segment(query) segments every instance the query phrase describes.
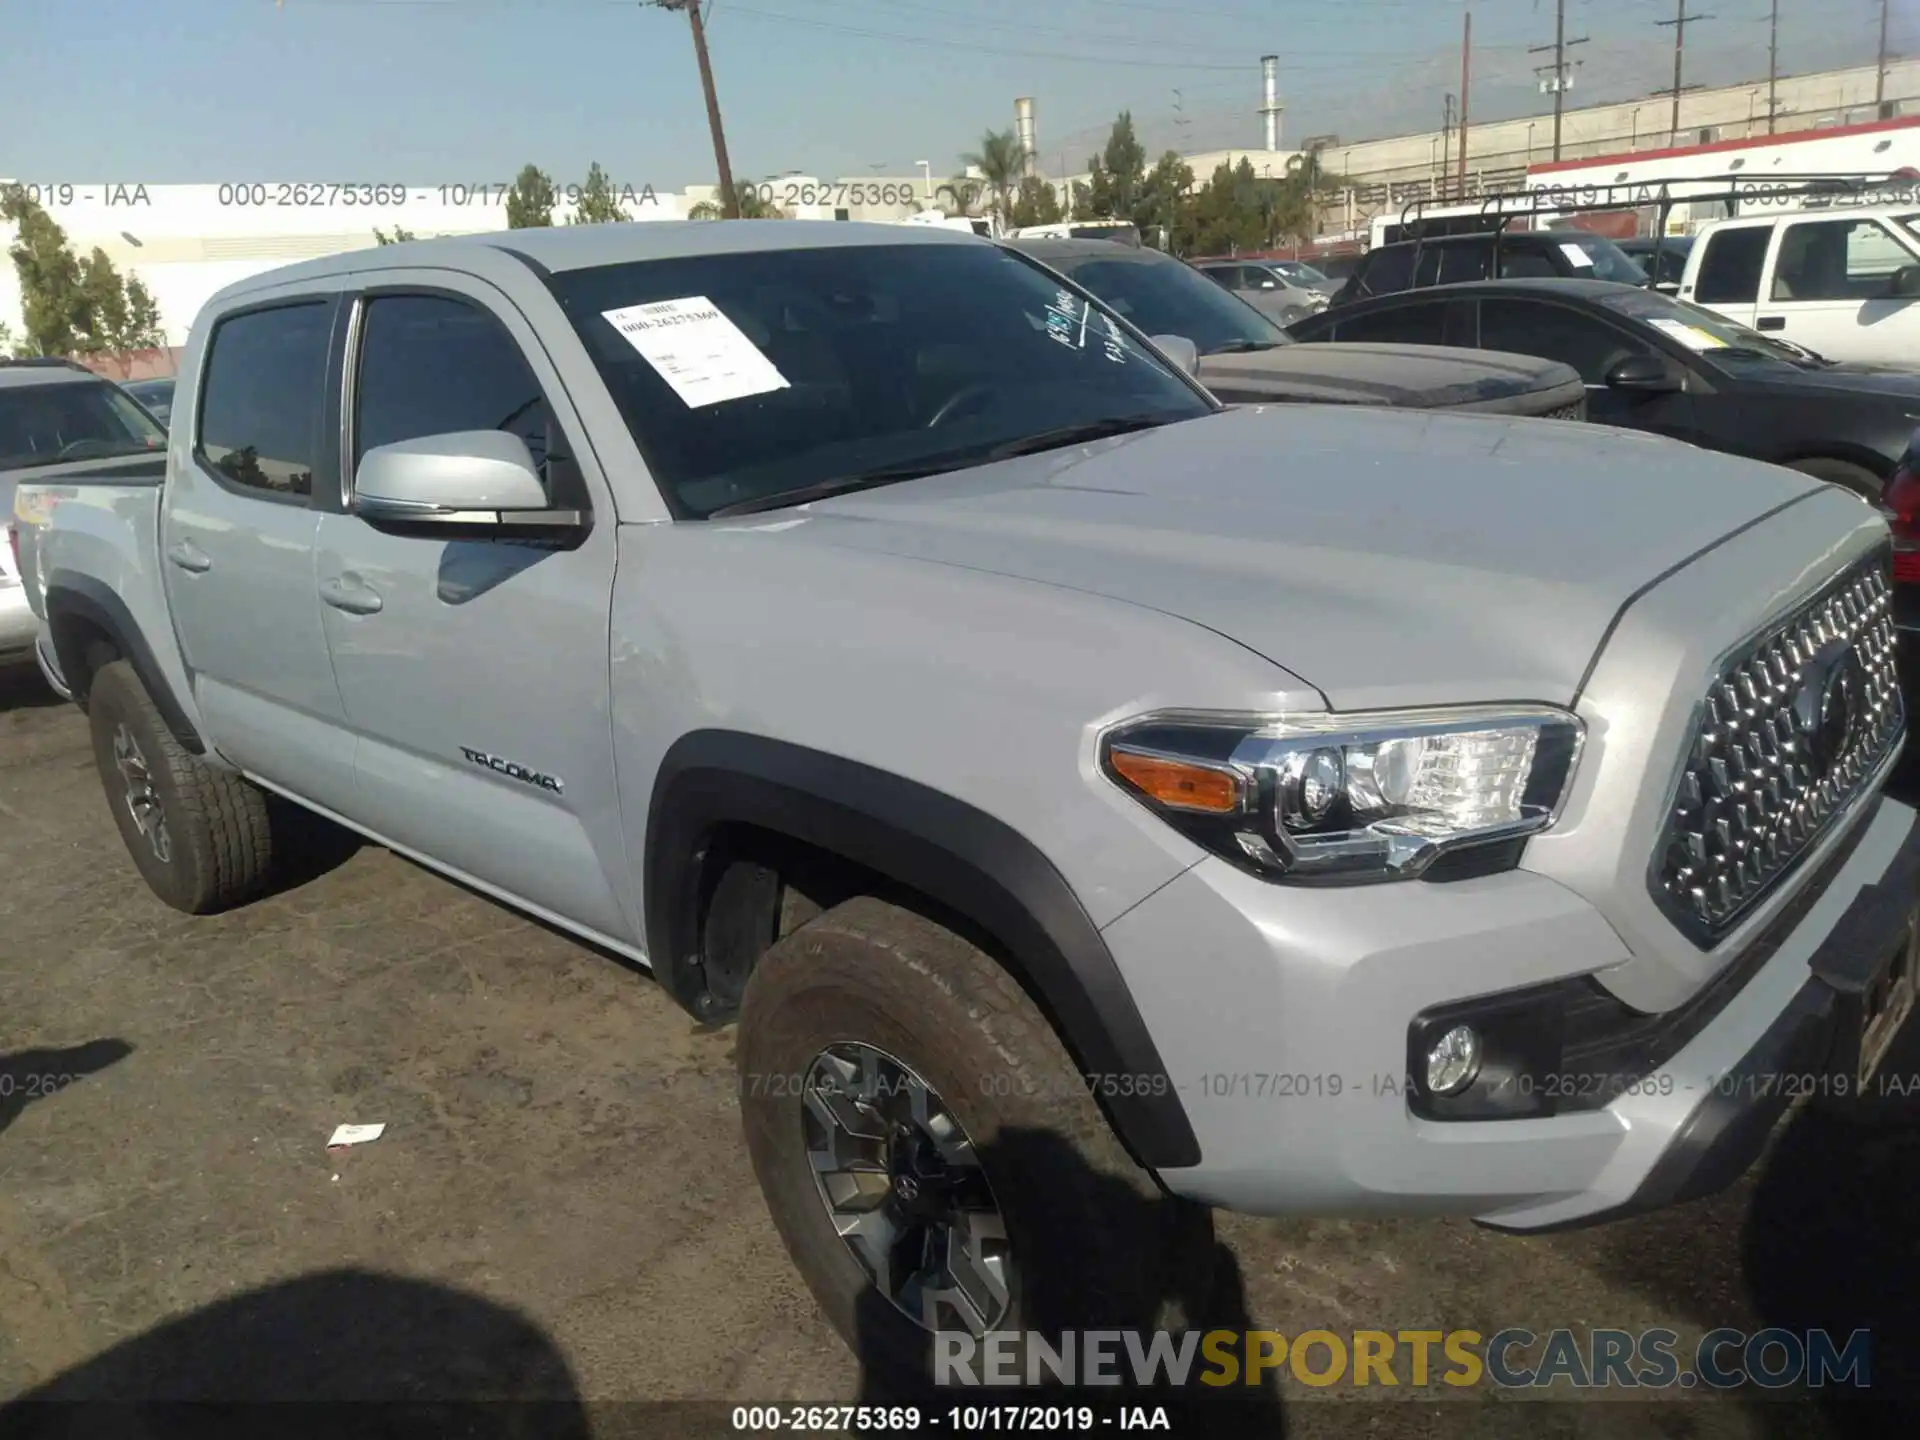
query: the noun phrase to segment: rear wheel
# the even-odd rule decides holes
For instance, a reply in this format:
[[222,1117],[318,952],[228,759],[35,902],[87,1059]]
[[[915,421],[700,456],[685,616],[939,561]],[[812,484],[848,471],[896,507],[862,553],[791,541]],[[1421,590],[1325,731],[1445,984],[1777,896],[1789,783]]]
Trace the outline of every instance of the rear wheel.
[[755,1171],[785,1245],[825,1313],[870,1372],[896,1391],[918,1390],[930,1381],[935,1332],[1174,1328],[1203,1306],[1215,1248],[1206,1209],[1166,1195],[1127,1155],[1045,1017],[1003,968],[968,941],[911,910],[863,896],[822,913],[771,948],[749,977],[741,1010],[739,1057],[743,1119]]
[[273,849],[266,795],[239,775],[208,764],[179,745],[129,662],[117,659],[100,668],[88,689],[87,706],[96,763],[113,816],[135,865],[154,893],[170,907],[192,914],[210,913],[240,903],[256,895],[271,872]]
[[1847,488],[1871,502],[1879,501],[1885,488],[1885,481],[1869,469],[1854,463],[1834,458],[1814,457],[1791,462],[1789,467],[1815,478]]

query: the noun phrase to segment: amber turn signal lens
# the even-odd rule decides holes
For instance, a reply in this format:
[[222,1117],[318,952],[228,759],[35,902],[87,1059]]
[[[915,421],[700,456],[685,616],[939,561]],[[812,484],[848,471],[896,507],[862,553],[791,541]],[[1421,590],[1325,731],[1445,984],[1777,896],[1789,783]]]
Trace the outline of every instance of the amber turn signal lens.
[[1116,746],[1108,754],[1111,769],[1156,803],[1171,809],[1222,815],[1236,813],[1241,807],[1241,781],[1234,772],[1203,765],[1139,753]]

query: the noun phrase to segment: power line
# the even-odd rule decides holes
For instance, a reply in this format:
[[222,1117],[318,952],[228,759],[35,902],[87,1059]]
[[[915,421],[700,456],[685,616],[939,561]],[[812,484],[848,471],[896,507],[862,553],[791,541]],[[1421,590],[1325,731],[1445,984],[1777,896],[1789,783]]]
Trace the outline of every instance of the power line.
[[1677,0],[1675,19],[1655,22],[1656,26],[1663,28],[1670,26],[1675,29],[1674,70],[1670,139],[1672,143],[1678,144],[1681,93],[1683,89],[1684,28],[1690,23],[1697,23],[1715,18],[1712,14],[1690,15],[1686,13],[1686,0]]
[[[1561,158],[1564,94],[1571,84],[1571,75],[1565,59],[1565,51],[1572,46],[1588,43],[1588,37],[1582,36],[1569,40],[1565,33],[1566,0],[1556,0],[1556,36],[1552,46],[1530,47],[1529,53],[1543,53],[1550,50],[1554,56],[1551,79],[1542,81],[1542,89],[1551,91],[1554,99],[1553,118],[1553,158],[1556,162]],[[1536,67],[1536,74],[1543,74],[1548,67]]]

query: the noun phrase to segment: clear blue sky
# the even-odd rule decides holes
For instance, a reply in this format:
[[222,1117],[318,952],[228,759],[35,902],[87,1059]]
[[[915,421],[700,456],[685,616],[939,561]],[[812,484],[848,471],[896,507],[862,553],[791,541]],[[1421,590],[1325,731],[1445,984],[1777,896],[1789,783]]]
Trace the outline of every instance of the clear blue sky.
[[[569,182],[597,158],[619,183],[673,189],[713,180],[711,151],[686,18],[628,0],[258,0],[0,0],[0,174],[31,181],[398,181],[416,185],[504,180],[528,160]],[[1010,126],[1015,96],[1035,96],[1044,169],[1083,164],[1120,108],[1131,108],[1150,150],[1258,145],[1259,56],[1281,55],[1286,139],[1334,131],[1350,139],[1436,126],[1445,92],[1458,89],[1462,0],[711,0],[710,43],[736,173],[754,179],[793,169],[828,177],[911,173],[923,158],[945,177],[985,129]],[[1671,83],[1672,0],[1568,0],[1568,34],[1592,37],[1579,48],[1578,99],[1620,98]],[[1472,117],[1489,120],[1540,109],[1527,47],[1552,40],[1554,0],[1476,0]],[[1879,0],[1781,0],[1783,72],[1873,60]],[[1716,19],[1688,29],[1688,79],[1721,84],[1766,74],[1767,0],[1691,0]],[[1893,0],[1894,50],[1920,35],[1920,0]]]

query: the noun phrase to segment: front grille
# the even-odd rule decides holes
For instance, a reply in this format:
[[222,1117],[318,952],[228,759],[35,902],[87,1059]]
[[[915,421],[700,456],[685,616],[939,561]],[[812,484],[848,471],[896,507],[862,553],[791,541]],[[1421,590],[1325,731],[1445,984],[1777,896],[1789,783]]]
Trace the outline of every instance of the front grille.
[[1556,420],[1582,421],[1586,419],[1587,406],[1584,397],[1580,400],[1551,410],[1542,412],[1537,418]]
[[1703,949],[1712,944],[1788,874],[1868,781],[1901,738],[1904,720],[1896,671],[1887,552],[1883,551],[1836,577],[1797,610],[1730,654],[1701,704],[1649,878],[1654,897],[1678,927]]

